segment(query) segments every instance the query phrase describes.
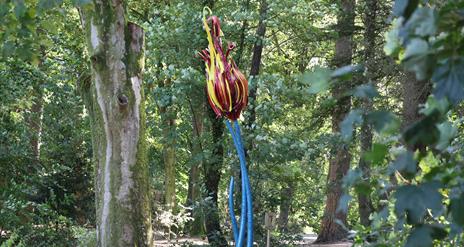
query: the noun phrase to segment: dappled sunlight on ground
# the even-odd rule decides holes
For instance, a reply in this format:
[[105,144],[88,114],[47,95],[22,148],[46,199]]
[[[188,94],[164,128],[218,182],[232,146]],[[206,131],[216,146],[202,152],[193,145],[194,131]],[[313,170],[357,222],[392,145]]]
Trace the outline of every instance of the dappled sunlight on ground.
[[[165,240],[159,240],[155,241],[155,247],[181,246],[208,246],[208,241],[205,239],[197,238],[193,237],[189,238],[188,236],[183,238],[173,239],[171,241]],[[353,243],[349,242],[340,242],[328,244],[312,244],[316,239],[318,235],[312,234],[306,234],[302,236],[302,241],[298,243],[300,247],[301,246],[316,247],[351,247]],[[232,247],[232,242],[231,245]]]

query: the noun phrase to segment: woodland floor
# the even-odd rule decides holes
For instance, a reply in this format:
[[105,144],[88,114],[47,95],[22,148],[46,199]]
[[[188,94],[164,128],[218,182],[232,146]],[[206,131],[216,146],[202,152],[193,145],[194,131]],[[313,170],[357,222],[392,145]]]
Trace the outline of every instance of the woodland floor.
[[[208,246],[207,240],[204,240],[200,238],[177,238],[179,239],[174,239],[170,242],[166,240],[159,240],[155,241],[155,246],[157,247],[180,246]],[[353,243],[349,242],[341,242],[329,244],[311,244],[316,240],[317,236],[314,234],[305,234],[307,235],[303,235],[303,239],[299,244],[299,246],[322,247],[351,247]]]

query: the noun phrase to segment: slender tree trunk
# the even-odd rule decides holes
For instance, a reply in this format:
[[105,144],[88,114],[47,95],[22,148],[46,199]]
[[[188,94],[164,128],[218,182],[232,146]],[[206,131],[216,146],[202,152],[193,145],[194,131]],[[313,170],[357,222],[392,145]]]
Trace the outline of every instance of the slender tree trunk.
[[40,159],[41,138],[42,134],[43,118],[43,91],[41,87],[41,82],[35,82],[33,88],[33,92],[32,105],[30,110],[30,114],[28,118],[28,126],[31,132],[30,144],[32,152],[33,158],[33,164],[38,164]]
[[[365,27],[364,40],[365,45],[364,60],[366,68],[365,79],[369,82],[375,85],[374,76],[378,69],[377,61],[375,57],[376,47],[376,41],[377,35],[376,31],[377,27],[376,23],[376,19],[378,8],[378,0],[365,0],[366,6],[364,16],[364,23]],[[364,179],[369,180],[370,178],[370,164],[363,158],[363,154],[371,150],[373,138],[372,128],[367,123],[363,123],[360,133],[361,155],[359,162],[359,167],[363,173]],[[365,226],[369,226],[370,224],[369,216],[373,211],[373,205],[370,196],[360,193],[358,196],[358,204],[360,220],[360,223]],[[363,108],[367,111],[371,111],[373,108],[373,101],[370,99],[363,99],[361,103]]]
[[[199,103],[200,107],[196,111],[189,98],[190,109],[192,116],[193,140],[191,144],[192,156],[193,161],[190,168],[188,186],[187,201],[186,205],[190,207],[194,207],[196,203],[200,197],[200,170],[204,163],[203,153],[203,149],[201,140],[203,133],[203,122],[205,109],[205,105],[203,100]],[[203,219],[202,214],[196,212],[196,208],[194,208],[189,212],[194,219],[190,226],[190,231],[189,231],[191,235],[196,235],[200,234],[204,232],[203,225]]]
[[295,183],[294,181],[290,181],[286,184],[287,185],[282,187],[281,191],[280,200],[281,198],[280,205],[280,211],[279,215],[278,222],[279,227],[282,232],[287,232],[288,230],[288,221],[290,213],[291,207],[292,202],[295,190]]
[[[341,185],[342,179],[349,169],[351,157],[348,144],[340,144],[341,146],[336,147],[334,151],[334,157],[330,160],[327,187],[327,195],[324,215],[321,224],[321,229],[316,242],[330,242],[342,240],[346,237],[346,230],[338,222],[346,225],[346,213],[337,211],[338,204],[342,193],[342,187]],[[334,62],[335,67],[340,67],[351,64],[352,56],[352,49],[353,43],[352,39],[354,28],[355,4],[355,0],[341,0],[339,15],[337,23],[337,32],[339,36],[336,42]],[[339,100],[332,113],[332,129],[333,133],[339,133],[341,123],[350,109],[351,105],[351,100],[349,96],[345,96],[346,91],[351,88],[351,83],[347,82],[342,82],[332,89],[332,94],[334,98]]]
[[[162,125],[163,143],[163,155],[165,174],[165,182],[164,180],[165,188],[165,205],[171,210],[176,209],[176,141],[175,135],[176,131],[176,112],[172,109],[173,105],[168,105],[166,106],[160,106],[160,112]],[[160,87],[163,87],[167,88],[171,86],[171,81],[172,80],[168,79],[160,83]]]
[[[268,6],[267,4],[267,0],[260,0],[260,17],[256,34],[256,40],[254,45],[249,78],[250,85],[249,90],[249,101],[248,110],[249,114],[246,123],[246,127],[252,132],[252,126],[256,120],[256,113],[255,106],[256,108],[257,88],[257,77],[259,74],[261,63],[262,54],[264,46],[264,39],[266,31],[266,22]],[[245,154],[247,155],[249,151],[251,151],[253,147],[253,142],[250,138],[246,147]]]
[[[237,46],[238,48],[235,61],[237,66],[241,67],[240,66],[241,62],[245,48],[246,29],[248,28],[248,22],[245,18],[245,20],[243,20],[240,35],[239,42]],[[243,11],[248,11],[250,0],[246,0],[243,6]]]
[[221,169],[223,165],[224,159],[223,138],[224,140],[224,120],[216,117],[215,113],[209,108],[208,114],[211,121],[211,132],[213,140],[213,148],[212,152],[213,156],[205,167],[205,186],[207,195],[206,196],[211,198],[210,202],[205,212],[205,223],[209,244],[212,246],[227,246],[227,242],[222,233],[220,225],[218,207],[218,196],[219,184],[221,176]]
[[142,28],[135,24],[127,22],[123,1],[94,1],[92,5],[81,9],[82,24],[86,33],[89,54],[91,59],[92,85],[87,88],[91,91],[86,93],[91,110],[93,147],[96,171],[97,246],[152,246],[151,211],[149,201],[149,187],[148,166],[146,154],[144,97],[142,87],[142,76],[144,65],[144,34]]

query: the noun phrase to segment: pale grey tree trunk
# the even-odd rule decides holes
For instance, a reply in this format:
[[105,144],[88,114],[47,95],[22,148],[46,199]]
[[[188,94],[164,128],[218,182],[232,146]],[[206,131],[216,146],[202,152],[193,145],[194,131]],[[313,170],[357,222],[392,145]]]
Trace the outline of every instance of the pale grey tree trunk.
[[144,97],[142,87],[142,76],[144,65],[144,33],[141,27],[127,21],[123,2],[116,0],[110,1],[96,0],[80,10],[82,23],[85,31],[91,63],[92,84],[88,87],[87,97],[92,122],[92,136],[96,175],[95,189],[96,193],[96,208],[97,238],[98,246],[153,246],[149,194],[148,164],[146,154]]

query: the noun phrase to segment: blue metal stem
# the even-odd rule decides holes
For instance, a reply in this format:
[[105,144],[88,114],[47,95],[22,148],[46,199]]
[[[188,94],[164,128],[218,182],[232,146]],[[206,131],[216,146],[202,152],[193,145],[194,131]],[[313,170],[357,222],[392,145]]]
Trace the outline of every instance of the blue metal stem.
[[243,161],[244,159],[244,167],[242,175],[246,181],[246,185],[247,207],[247,213],[248,213],[247,217],[248,221],[247,230],[247,247],[252,247],[253,243],[253,213],[252,196],[250,183],[248,174],[246,166],[246,162],[244,149],[242,140],[240,127],[237,120],[234,121],[235,126],[236,134],[239,144],[242,155],[241,154]]
[[[242,176],[242,203],[240,223],[240,227],[238,230],[234,212],[233,211],[233,176],[231,179],[231,183],[229,187],[229,209],[232,222],[232,226],[234,233],[234,238],[236,242],[236,247],[242,247],[245,236],[245,223],[247,223],[247,247],[252,247],[253,243],[253,210],[252,203],[251,190],[248,176],[247,172],[245,154],[241,137],[241,133],[239,125],[237,121],[234,120],[235,128],[232,127],[229,121],[226,121],[226,124],[231,134],[239,157],[240,163],[240,168]],[[239,231],[238,236],[237,235],[237,230]]]
[[234,189],[234,179],[235,178],[231,177],[229,187],[229,199],[228,203],[229,207],[229,213],[231,220],[232,228],[234,237],[234,241],[237,242],[238,240],[238,231],[237,222],[235,217],[234,208],[234,195],[233,197]]

